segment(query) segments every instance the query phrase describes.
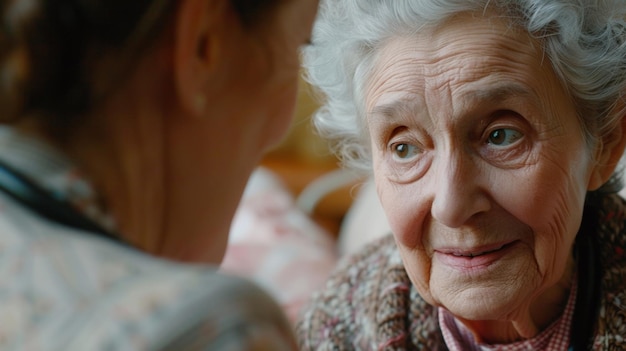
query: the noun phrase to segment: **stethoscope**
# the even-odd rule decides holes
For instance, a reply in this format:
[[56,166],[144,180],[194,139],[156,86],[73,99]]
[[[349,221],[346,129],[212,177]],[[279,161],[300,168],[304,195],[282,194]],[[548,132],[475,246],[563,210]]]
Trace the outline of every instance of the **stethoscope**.
[[[597,243],[592,236],[585,233],[593,233],[597,228],[597,221],[595,217],[595,211],[586,210],[575,246],[576,257],[578,264],[578,288],[572,326],[569,351],[584,351],[589,350],[599,309],[600,290],[599,290],[601,274]],[[88,232],[98,236],[122,243],[121,239],[82,214],[65,202],[55,198],[18,171],[0,161],[0,189],[15,200],[39,215],[51,221],[70,227]]]
[[54,197],[47,191],[36,184],[31,180],[20,172],[8,165],[4,162],[0,161],[0,190],[27,208],[44,218],[53,222],[76,229],[91,233],[96,236],[123,243],[121,239],[81,213],[66,202]]

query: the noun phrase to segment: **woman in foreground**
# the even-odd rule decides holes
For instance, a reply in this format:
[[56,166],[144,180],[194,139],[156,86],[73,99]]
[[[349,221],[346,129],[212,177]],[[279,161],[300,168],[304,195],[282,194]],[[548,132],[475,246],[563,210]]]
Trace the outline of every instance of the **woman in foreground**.
[[298,326],[301,347],[306,350],[626,350],[623,302],[626,298],[625,203],[617,194],[616,169],[626,143],[626,7],[622,1],[542,0],[375,1],[329,0],[323,2],[313,38],[315,45],[307,49],[305,62],[311,82],[326,95],[325,107],[315,116],[318,127],[337,143],[347,163],[373,172],[378,194],[393,233],[342,262],[321,293],[317,293]]
[[1,2],[2,30],[0,34],[1,118],[4,123],[0,135],[0,300],[2,307],[0,341],[1,350],[66,350],[243,349],[259,347],[281,350],[293,347],[290,329],[277,306],[256,285],[215,273],[225,251],[229,226],[247,180],[266,148],[278,141],[287,129],[294,105],[299,67],[299,47],[307,43],[317,7],[317,0],[256,1],[252,0],[59,0],[18,0]]

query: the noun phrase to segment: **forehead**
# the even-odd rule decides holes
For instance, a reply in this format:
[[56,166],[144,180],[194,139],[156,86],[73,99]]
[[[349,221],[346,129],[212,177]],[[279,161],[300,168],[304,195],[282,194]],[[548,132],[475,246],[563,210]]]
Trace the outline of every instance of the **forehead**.
[[429,28],[410,36],[404,35],[391,38],[379,49],[365,90],[367,111],[389,99],[393,100],[409,94],[412,100],[416,95],[425,99],[434,94],[454,94],[456,98],[466,96],[469,100],[486,95],[490,98],[495,98],[485,89],[499,86],[495,95],[513,91],[539,97],[552,89],[562,87],[552,69],[549,61],[543,54],[538,43],[527,33],[510,25],[497,17],[491,18],[469,14],[465,14],[454,18],[437,27]]

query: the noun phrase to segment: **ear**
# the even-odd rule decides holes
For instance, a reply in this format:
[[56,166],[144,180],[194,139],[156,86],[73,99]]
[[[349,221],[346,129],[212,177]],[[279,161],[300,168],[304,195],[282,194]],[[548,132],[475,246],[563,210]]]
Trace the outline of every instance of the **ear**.
[[588,190],[593,191],[601,187],[613,174],[622,156],[626,146],[626,114],[623,103],[616,111],[620,111],[621,118],[613,130],[600,141],[598,153],[595,164],[588,186]]
[[220,59],[220,51],[225,14],[229,2],[225,0],[181,0],[175,20],[175,31],[173,47],[173,62],[175,90],[182,108],[193,115],[202,115],[206,104],[206,89],[211,76],[215,71]]

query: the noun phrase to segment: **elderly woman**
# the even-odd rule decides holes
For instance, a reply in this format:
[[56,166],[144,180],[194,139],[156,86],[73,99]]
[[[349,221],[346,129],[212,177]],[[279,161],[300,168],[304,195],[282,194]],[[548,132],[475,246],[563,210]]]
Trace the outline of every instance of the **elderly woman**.
[[308,43],[318,0],[88,0],[14,0],[2,2],[0,42],[1,109],[0,156],[0,350],[66,350],[237,349],[252,344],[279,350],[289,348],[290,330],[276,305],[255,285],[214,273],[224,255],[229,226],[247,180],[266,148],[281,138],[291,119],[299,72],[299,47]]
[[615,194],[614,173],[626,143],[626,7],[623,1],[561,0],[326,0],[305,59],[311,81],[327,96],[325,108],[316,116],[319,128],[337,141],[346,162],[373,171],[379,197],[393,233],[342,262],[328,282],[325,290],[316,295],[297,328],[303,350],[626,350],[624,302],[626,298],[625,202]]

